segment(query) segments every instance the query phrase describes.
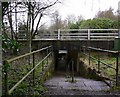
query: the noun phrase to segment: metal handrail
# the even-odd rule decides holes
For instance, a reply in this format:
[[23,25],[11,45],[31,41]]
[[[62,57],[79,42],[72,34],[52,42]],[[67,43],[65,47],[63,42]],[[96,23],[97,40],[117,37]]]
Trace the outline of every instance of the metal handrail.
[[17,60],[26,56],[32,55],[33,54],[47,49],[52,47],[53,46],[50,46],[43,48],[29,53],[16,57],[8,60],[7,61],[7,62],[11,62]]
[[[116,57],[116,68],[100,60],[100,57],[98,56],[98,58],[96,58],[90,55],[90,52],[89,52],[89,55],[88,54],[84,54],[86,55],[89,56],[89,61],[90,61],[90,59],[93,59],[98,62],[98,64],[99,66],[98,66],[98,72],[100,67],[100,63],[102,63],[104,65],[115,70],[116,71],[116,87],[118,84],[119,80],[118,80],[118,76],[119,74],[118,73],[119,70],[118,70],[118,65],[119,63],[118,63],[118,57],[120,52],[119,51],[105,50],[104,49],[100,49],[100,48],[94,48],[94,47],[86,47],[86,46],[83,46],[83,48],[87,48],[88,50],[94,50],[94,51],[98,51],[98,52],[107,52],[107,53],[111,53],[117,55],[115,56]],[[89,63],[91,63],[89,62]]]
[[24,80],[25,80],[25,78],[31,74],[43,61],[48,57],[50,57],[48,56],[52,53],[51,52],[42,60],[33,68],[20,80],[8,91],[9,96],[17,86]]
[[[109,65],[106,63],[100,60],[99,60],[96,58],[92,56],[89,57],[91,58],[97,62],[99,61],[101,63],[107,66],[108,67],[113,69],[116,70],[116,68],[111,66],[112,65]],[[84,54],[88,56],[90,55]]]
[[[49,54],[48,51],[48,49],[52,47],[53,46],[49,46],[35,51],[19,56],[8,60],[6,60],[4,62],[4,68],[5,80],[4,78],[5,82],[5,95],[10,95],[19,84],[24,80],[25,80],[26,76],[27,78],[33,71],[33,79],[34,81],[34,76],[35,70],[42,62],[43,64],[43,61],[47,59],[47,63],[48,63],[48,59],[47,58],[52,54],[52,50]],[[31,56],[29,55],[33,55],[33,66],[31,70],[23,77],[9,90],[8,89],[8,73],[7,75],[8,67],[5,65],[9,64],[9,63],[22,58],[27,56]],[[38,65],[35,65],[34,58],[34,54],[38,52],[45,51],[43,50],[47,50],[47,55],[38,63],[36,64]]]
[[120,53],[119,51],[106,50],[99,48],[89,47],[83,46],[83,48],[87,48],[92,50],[104,52],[116,54],[116,53]]

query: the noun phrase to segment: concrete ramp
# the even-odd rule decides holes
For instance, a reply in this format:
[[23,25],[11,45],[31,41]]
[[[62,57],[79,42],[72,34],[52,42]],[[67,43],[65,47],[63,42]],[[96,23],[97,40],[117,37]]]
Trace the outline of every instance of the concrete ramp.
[[51,78],[52,79],[46,81],[44,84],[44,86],[48,88],[48,95],[99,95],[108,94],[108,92],[107,91],[111,88],[104,83],[105,82],[100,81],[96,81],[91,79],[87,79],[80,77],[75,77],[75,81],[74,83],[70,82],[70,78],[60,77],[55,77]]

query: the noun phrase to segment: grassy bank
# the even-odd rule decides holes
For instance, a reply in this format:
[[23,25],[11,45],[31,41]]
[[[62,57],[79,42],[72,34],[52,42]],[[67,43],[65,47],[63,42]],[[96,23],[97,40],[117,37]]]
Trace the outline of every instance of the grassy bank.
[[[116,68],[116,59],[114,55],[111,55],[107,53],[100,53],[99,56],[100,56],[100,60],[105,63],[115,68]],[[110,78],[114,78],[115,80],[116,75],[116,71],[113,69],[104,65],[105,64],[100,63],[100,73],[106,77]],[[89,60],[88,56],[87,56],[82,53],[80,53],[79,56],[80,60],[82,61],[89,67],[96,70],[97,72],[98,68],[98,62],[92,59],[91,58],[90,65],[89,64]],[[90,55],[96,58],[98,58],[98,53],[96,52],[91,52]],[[120,64],[119,66],[119,78],[120,76]],[[119,58],[119,65],[120,63],[120,56]]]

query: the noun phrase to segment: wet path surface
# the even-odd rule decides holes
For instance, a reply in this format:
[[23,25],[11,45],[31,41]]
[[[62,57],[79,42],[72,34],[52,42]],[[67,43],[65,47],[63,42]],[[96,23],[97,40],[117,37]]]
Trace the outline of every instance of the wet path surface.
[[59,76],[61,77],[53,77],[45,82],[44,85],[44,86],[48,88],[48,95],[102,95],[111,94],[107,91],[109,91],[110,87],[105,84],[105,83],[101,81],[97,81],[90,79],[88,79],[80,77],[75,77],[75,81],[74,83],[70,82],[71,80],[71,78],[67,78],[63,77]]

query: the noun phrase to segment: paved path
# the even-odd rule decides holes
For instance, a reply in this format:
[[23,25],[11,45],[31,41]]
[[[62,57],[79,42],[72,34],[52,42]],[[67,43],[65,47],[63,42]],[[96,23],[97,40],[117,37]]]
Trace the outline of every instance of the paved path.
[[97,95],[95,94],[100,95],[107,94],[107,91],[111,88],[104,83],[105,82],[100,81],[96,81],[91,79],[87,79],[79,77],[75,77],[75,81],[77,82],[71,83],[70,81],[71,79],[70,78],[60,77],[55,77],[51,78],[52,79],[46,81],[44,84],[44,87],[45,85],[48,89],[48,94],[51,95]]

